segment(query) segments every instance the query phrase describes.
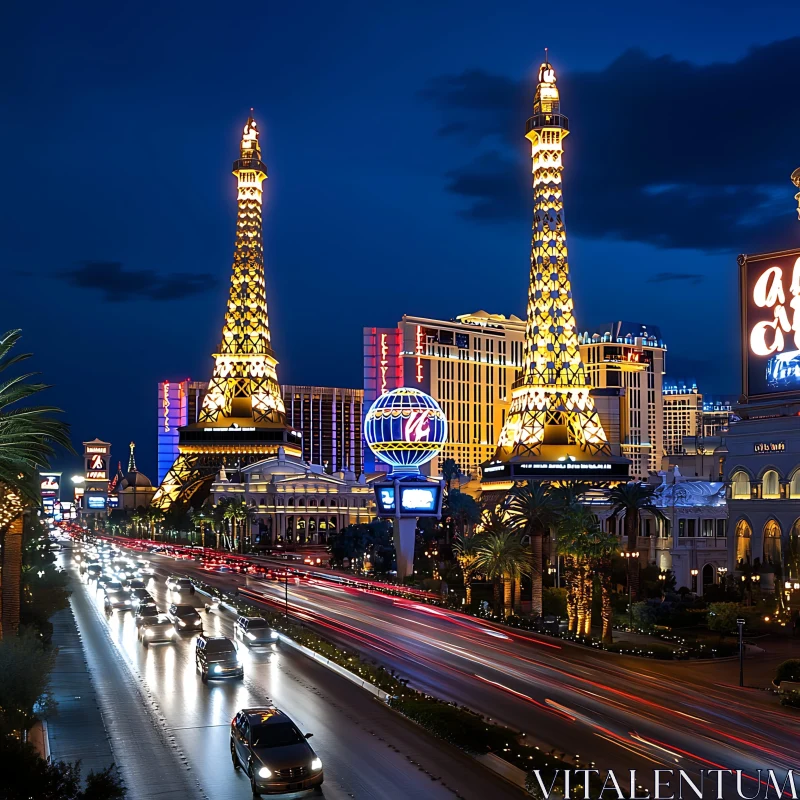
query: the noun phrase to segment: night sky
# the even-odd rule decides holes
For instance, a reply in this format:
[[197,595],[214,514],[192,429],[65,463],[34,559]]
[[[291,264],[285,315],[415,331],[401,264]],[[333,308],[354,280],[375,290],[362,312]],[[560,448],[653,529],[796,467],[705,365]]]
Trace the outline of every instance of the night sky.
[[414,2],[256,3],[11,2],[4,5],[0,129],[3,162],[0,207],[1,328],[24,328],[24,346],[52,389],[46,399],[66,410],[76,444],[96,436],[113,442],[113,461],[126,456],[128,440],[136,439],[140,470],[155,478],[155,383],[164,378],[208,379],[223,317],[234,235],[235,179],[229,172],[249,109],[254,107],[270,177],[266,185],[265,231],[268,301],[281,382],[362,386],[362,326],[392,326],[404,313],[445,318],[479,309],[524,316],[530,240],[530,149],[523,132],[544,47],[548,45],[572,131],[566,142],[565,206],[577,317],[582,330],[618,317],[659,326],[668,346],[667,377],[696,379],[705,393],[739,392],[737,253],[800,246],[790,173],[800,165],[800,37],[800,5],[783,0],[649,3]]

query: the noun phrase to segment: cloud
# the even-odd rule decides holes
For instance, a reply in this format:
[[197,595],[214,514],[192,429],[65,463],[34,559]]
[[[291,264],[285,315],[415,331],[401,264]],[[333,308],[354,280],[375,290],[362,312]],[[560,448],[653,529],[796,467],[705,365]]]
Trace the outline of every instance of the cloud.
[[649,278],[648,282],[654,283],[665,282],[686,282],[695,285],[701,283],[704,279],[704,275],[697,273],[660,272]]
[[124,302],[141,298],[156,301],[178,300],[205,292],[214,286],[216,279],[208,273],[179,273],[161,274],[151,270],[126,270],[120,262],[85,261],[73,269],[60,272],[57,277],[74,287],[102,291],[107,302]]
[[[569,118],[571,133],[565,145],[565,202],[568,231],[581,236],[641,242],[664,248],[695,248],[707,251],[747,251],[783,247],[798,238],[789,176],[797,164],[796,136],[800,126],[800,105],[791,100],[800,92],[800,36],[754,48],[736,62],[699,65],[666,56],[655,57],[630,49],[600,72],[557,72],[563,111]],[[529,181],[529,151],[522,138],[535,87],[523,81],[474,69],[455,75],[436,77],[419,94],[441,112],[441,134],[460,142],[470,154],[461,165],[444,171],[446,190],[465,200],[464,216],[489,224],[530,217],[530,190],[520,192],[519,180]]]

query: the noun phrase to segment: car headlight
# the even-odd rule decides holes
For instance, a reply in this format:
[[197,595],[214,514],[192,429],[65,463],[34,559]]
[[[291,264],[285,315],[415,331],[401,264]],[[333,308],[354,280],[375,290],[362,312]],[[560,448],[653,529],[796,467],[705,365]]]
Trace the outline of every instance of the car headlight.
[[257,638],[256,637],[253,633],[249,632],[247,632],[246,635],[247,638],[251,640],[255,640]]
[[218,674],[222,672],[222,667],[219,665],[215,665],[213,668],[213,672],[216,674]]
[[278,632],[273,630],[272,632],[271,630],[271,638],[274,640],[278,639],[279,634],[278,633]]
[[258,771],[258,777],[263,778],[268,778],[272,776],[272,773],[270,769],[266,767],[261,767]]
[[235,661],[235,666],[240,667],[242,666],[242,663],[240,659],[236,658]]
[[148,628],[145,631],[145,635],[149,637],[153,635],[153,630]]
[[172,638],[176,635],[177,632],[176,632],[174,628],[173,628],[168,631],[168,635]]
[[130,606],[131,605],[131,601],[129,600],[125,600],[124,603],[124,605]]
[[322,769],[322,763],[320,758],[314,758],[311,763],[311,771],[317,771]]
[[197,626],[201,625],[201,619],[197,619],[194,624]]
[[178,620],[179,624],[183,627],[187,626],[186,625],[185,621],[181,620]]

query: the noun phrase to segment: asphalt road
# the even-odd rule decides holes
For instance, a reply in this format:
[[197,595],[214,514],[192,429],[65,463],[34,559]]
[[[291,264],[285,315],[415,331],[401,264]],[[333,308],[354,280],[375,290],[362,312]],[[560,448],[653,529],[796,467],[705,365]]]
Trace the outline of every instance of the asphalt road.
[[[432,737],[383,705],[363,690],[293,650],[282,646],[277,652],[240,650],[245,669],[245,680],[201,682],[194,663],[194,636],[187,636],[176,643],[143,647],[138,641],[131,613],[116,611],[107,616],[102,605],[102,591],[81,577],[70,563],[77,603],[83,610],[78,621],[89,651],[88,657],[99,682],[104,684],[110,675],[126,673],[131,680],[120,679],[116,692],[106,692],[101,699],[104,717],[111,722],[112,746],[134,798],[208,797],[217,800],[251,797],[249,784],[242,772],[233,772],[229,752],[229,722],[239,708],[273,702],[291,716],[302,730],[314,733],[311,743],[323,762],[325,774],[324,795],[329,798],[521,798],[523,794],[457,750]],[[232,616],[203,611],[205,633],[232,636]],[[164,571],[147,585],[162,608],[175,598],[164,586]],[[197,593],[188,601],[201,608],[206,598]]]
[[[688,674],[684,665],[672,672],[667,664],[609,654],[550,638],[511,631],[467,616],[384,595],[305,579],[289,585],[289,613],[328,636],[373,657],[410,679],[412,686],[468,706],[518,730],[568,757],[595,762],[601,769],[637,770],[637,780],[650,789],[654,769],[683,769],[696,776],[699,769],[744,769],[744,793],[754,794],[759,770],[800,769],[800,715],[764,702],[759,695],[720,683],[712,668]],[[194,562],[152,556],[164,569],[196,577],[221,587],[241,586],[260,593],[277,608],[283,608],[285,586],[232,574],[214,575],[201,570]]]

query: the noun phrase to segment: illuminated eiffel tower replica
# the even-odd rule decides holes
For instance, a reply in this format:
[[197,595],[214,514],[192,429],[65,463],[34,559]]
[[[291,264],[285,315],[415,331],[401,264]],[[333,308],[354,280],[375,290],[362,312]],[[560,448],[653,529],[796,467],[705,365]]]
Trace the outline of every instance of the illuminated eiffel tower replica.
[[152,499],[152,505],[164,511],[176,505],[183,506],[207,493],[215,477],[223,467],[235,469],[276,454],[281,446],[287,454],[301,456],[301,436],[286,425],[285,410],[276,374],[277,361],[271,348],[265,288],[262,219],[262,184],[268,175],[262,159],[257,125],[251,114],[244,129],[239,158],[232,166],[238,183],[238,218],[229,296],[220,346],[215,356],[214,370],[198,421],[179,429],[179,455]]
[[532,145],[533,199],[534,203],[530,277],[522,374],[513,387],[510,408],[499,438],[494,460],[483,466],[483,482],[513,479],[553,479],[626,477],[628,472],[628,459],[613,455],[590,392],[579,350],[569,272],[562,192],[562,164],[563,142],[569,131],[568,120],[561,112],[555,73],[546,57],[540,68],[532,116],[527,123],[526,137]]

